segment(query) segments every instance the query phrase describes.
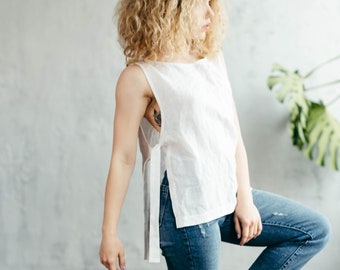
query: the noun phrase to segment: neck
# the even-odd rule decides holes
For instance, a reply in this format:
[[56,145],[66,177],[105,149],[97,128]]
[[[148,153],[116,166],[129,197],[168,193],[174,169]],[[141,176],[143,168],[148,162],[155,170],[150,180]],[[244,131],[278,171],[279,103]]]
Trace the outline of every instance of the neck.
[[178,62],[189,63],[194,62],[202,58],[203,57],[197,56],[199,55],[194,55],[189,52],[176,52],[178,53],[167,54],[160,58],[161,61],[168,62]]

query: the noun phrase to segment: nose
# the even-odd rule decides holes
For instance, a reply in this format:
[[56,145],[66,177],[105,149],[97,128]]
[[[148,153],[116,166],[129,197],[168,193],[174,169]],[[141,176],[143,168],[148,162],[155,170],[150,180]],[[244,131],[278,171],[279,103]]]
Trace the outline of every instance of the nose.
[[209,4],[208,6],[206,16],[208,18],[210,18],[214,16],[215,15],[211,7],[210,6]]

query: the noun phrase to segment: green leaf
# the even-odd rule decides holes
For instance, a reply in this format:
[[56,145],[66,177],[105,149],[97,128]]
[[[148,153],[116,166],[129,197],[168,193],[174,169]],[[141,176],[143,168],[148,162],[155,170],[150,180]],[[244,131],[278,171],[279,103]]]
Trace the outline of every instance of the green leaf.
[[292,72],[278,64],[274,64],[272,70],[275,75],[270,76],[267,82],[269,89],[274,91],[277,99],[282,103],[285,102],[288,106],[290,113],[290,135],[292,139],[293,144],[297,146],[301,150],[306,142],[306,138],[304,134],[306,126],[306,119],[309,112],[309,101],[305,98],[304,78],[300,75],[298,71]]
[[[340,122],[329,114],[324,104],[310,101],[305,94],[306,89],[303,82],[318,68],[313,69],[306,77],[301,76],[298,71],[292,72],[278,64],[274,64],[272,69],[273,75],[269,76],[267,83],[270,90],[274,92],[277,99],[282,103],[286,103],[290,112],[290,119],[289,131],[293,144],[303,151],[308,158],[315,161],[319,166],[325,166],[328,158],[329,165],[332,169],[339,170],[340,156]],[[332,61],[336,59],[335,57]]]
[[308,139],[308,145],[304,152],[307,157],[314,160],[313,154],[313,150],[316,154],[317,152],[316,161],[317,164],[323,166],[326,164],[326,158],[328,153],[329,159],[329,164],[333,169],[338,170],[339,168],[338,164],[339,160],[340,138],[340,123],[333,117],[329,114],[325,106],[322,104],[312,102],[310,108],[310,112],[307,123],[306,136]]

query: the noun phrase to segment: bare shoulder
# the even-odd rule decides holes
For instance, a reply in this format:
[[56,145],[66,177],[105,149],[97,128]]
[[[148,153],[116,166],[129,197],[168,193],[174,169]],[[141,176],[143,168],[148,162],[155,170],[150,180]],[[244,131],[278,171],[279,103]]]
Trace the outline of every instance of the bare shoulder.
[[120,94],[121,91],[124,91],[125,94],[131,94],[136,96],[140,96],[148,98],[152,98],[152,92],[150,88],[149,84],[142,69],[137,65],[132,64],[132,65],[127,66],[121,73],[118,80],[117,85],[117,93],[115,94]]

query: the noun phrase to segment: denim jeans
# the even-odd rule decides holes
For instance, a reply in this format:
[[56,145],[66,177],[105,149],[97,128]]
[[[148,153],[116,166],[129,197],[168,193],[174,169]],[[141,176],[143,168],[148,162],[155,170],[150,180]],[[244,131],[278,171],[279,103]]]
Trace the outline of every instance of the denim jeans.
[[[322,215],[303,205],[283,197],[262,191],[253,189],[252,193],[254,202],[260,212],[263,228],[261,235],[249,241],[246,245],[266,247],[249,269],[253,270],[300,269],[317,253],[323,248],[329,239],[330,231],[330,226],[328,222]],[[161,185],[159,222],[160,232],[160,247],[165,258],[169,270],[220,270],[220,251],[221,241],[239,245],[239,240],[235,231],[233,219],[233,213],[203,224],[180,228],[176,228],[166,172]]]

